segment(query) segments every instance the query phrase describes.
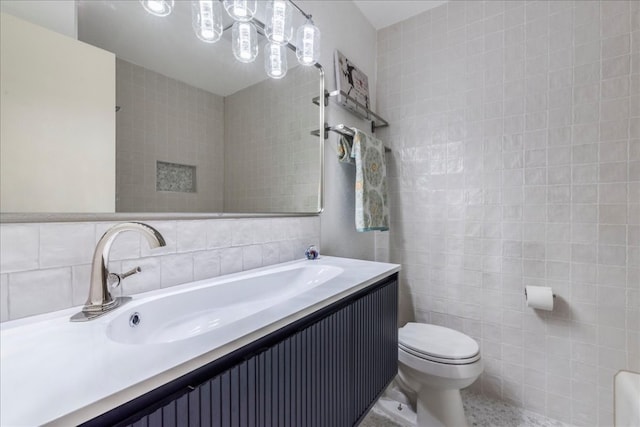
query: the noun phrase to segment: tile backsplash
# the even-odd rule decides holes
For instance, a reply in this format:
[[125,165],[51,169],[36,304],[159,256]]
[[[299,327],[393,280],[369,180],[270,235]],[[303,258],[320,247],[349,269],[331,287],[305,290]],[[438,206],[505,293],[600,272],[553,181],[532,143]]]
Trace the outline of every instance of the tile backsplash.
[[[151,251],[142,235],[132,232],[124,232],[116,238],[110,252],[110,270],[117,272],[127,271],[139,265],[143,271],[126,279],[121,286],[124,294],[129,295],[203,279],[302,258],[306,247],[311,244],[319,245],[320,226],[319,216],[252,219],[220,219],[177,221],[149,221],[145,223],[159,229],[168,245]],[[82,223],[52,223],[0,224],[0,320],[4,321],[47,312],[83,305],[87,297],[93,252],[97,242],[107,229],[116,223],[104,222],[86,222]]]
[[[403,263],[402,316],[459,329],[479,341],[486,369],[477,385],[485,392],[556,419],[576,425],[613,425],[613,376],[618,369],[640,369],[640,1],[491,1],[453,1],[378,32],[378,110],[390,120],[390,127],[380,132],[392,149],[389,168],[392,221],[388,251],[392,262]],[[557,296],[554,312],[537,312],[525,306],[524,285],[552,286]]]

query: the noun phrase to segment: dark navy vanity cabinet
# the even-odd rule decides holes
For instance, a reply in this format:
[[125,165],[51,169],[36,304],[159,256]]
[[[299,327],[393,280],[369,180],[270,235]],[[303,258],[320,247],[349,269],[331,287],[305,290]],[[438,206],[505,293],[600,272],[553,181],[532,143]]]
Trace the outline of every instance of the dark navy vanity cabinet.
[[322,309],[155,390],[89,421],[84,425],[161,426],[253,426],[336,427],[357,425],[397,372],[397,317],[398,295],[397,273]]

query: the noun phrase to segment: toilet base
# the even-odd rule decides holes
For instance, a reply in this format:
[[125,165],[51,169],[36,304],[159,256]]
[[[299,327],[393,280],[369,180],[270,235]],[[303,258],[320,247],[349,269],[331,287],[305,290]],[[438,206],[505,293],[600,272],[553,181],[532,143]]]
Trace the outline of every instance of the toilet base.
[[468,427],[468,425],[464,412],[460,391],[457,389],[434,389],[423,386],[418,393],[417,400],[417,427]]

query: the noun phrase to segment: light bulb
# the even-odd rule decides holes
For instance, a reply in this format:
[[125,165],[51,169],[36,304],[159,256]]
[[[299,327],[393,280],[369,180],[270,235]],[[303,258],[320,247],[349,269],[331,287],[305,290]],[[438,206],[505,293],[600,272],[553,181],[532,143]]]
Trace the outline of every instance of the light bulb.
[[253,62],[256,58],[258,53],[257,32],[255,25],[253,23],[245,22],[234,22],[232,29],[232,36],[233,54],[238,61],[245,63]]
[[226,11],[234,20],[243,22],[247,22],[251,20],[255,15],[257,3],[256,0],[224,0],[223,3]]
[[291,40],[293,30],[292,29],[292,9],[287,0],[274,0],[267,3],[266,10],[265,32],[268,39],[273,42],[282,44],[287,43]]
[[320,53],[320,31],[309,18],[305,24],[298,28],[296,36],[296,55],[300,64],[308,66],[313,65],[318,62]]
[[221,9],[219,1],[215,0],[192,0],[192,24],[197,37],[201,40],[208,43],[213,43],[219,40],[223,31],[222,24]]
[[274,43],[267,43],[264,48],[265,60],[265,70],[268,76],[275,79],[281,79],[287,74],[287,49],[285,45]]
[[167,16],[172,12],[174,5],[174,0],[139,0],[144,9],[149,13],[156,16],[162,17]]

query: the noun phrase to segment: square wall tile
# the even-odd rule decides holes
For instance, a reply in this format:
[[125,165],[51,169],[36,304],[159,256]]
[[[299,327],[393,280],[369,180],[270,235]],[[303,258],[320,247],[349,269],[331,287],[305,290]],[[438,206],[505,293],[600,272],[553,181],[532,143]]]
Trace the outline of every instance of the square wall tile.
[[9,274],[9,283],[8,296],[10,303],[10,316],[11,320],[46,312],[64,309],[72,306],[72,280],[70,268],[58,268],[15,273]]
[[95,248],[96,229],[95,224],[89,223],[65,224],[67,223],[52,223],[40,225],[40,267],[43,268],[66,266],[77,264],[86,264],[91,262]]
[[39,267],[40,235],[39,225],[35,224],[0,224],[0,272],[6,273],[36,269]]

